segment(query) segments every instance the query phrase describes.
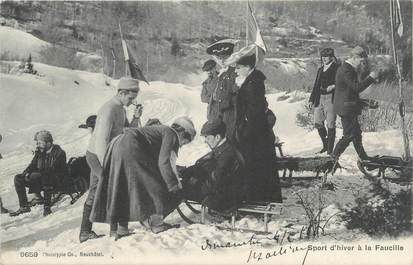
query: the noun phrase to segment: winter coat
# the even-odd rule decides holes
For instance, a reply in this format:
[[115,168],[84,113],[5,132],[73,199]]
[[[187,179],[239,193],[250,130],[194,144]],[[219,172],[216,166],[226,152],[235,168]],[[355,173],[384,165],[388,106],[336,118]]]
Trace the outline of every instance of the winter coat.
[[361,108],[359,94],[363,91],[370,85],[375,81],[372,77],[368,76],[363,80],[359,82],[357,73],[353,67],[349,63],[345,62],[338,68],[336,75],[335,96],[333,103],[334,107],[334,112],[338,115],[342,116],[346,116],[359,115],[361,112]]
[[205,205],[209,208],[218,211],[222,211],[233,208],[239,203],[242,198],[242,193],[243,174],[245,162],[239,151],[228,141],[226,141],[205,156],[196,161],[194,165],[188,168],[184,169],[181,173],[183,177],[183,189],[185,198],[199,202]]
[[225,72],[221,73],[218,77],[218,82],[216,88],[212,94],[209,106],[210,109],[208,113],[211,120],[215,118],[212,114],[217,113],[219,117],[221,117],[226,126],[226,136],[231,142],[235,136],[236,106],[236,99],[238,87],[235,83],[236,74],[234,67],[229,67]]
[[54,144],[49,152],[41,152],[37,150],[31,162],[25,170],[24,169],[23,175],[27,174],[36,173],[40,173],[42,177],[42,186],[51,186],[58,190],[64,189],[64,179],[68,176],[68,172],[66,162],[66,154],[64,150],[62,150],[60,146]]
[[92,134],[87,150],[92,153],[96,154],[101,164],[103,164],[103,160],[105,153],[107,147],[110,141],[116,136],[122,133],[124,127],[129,126],[127,119],[125,110],[122,104],[119,99],[115,96],[104,104],[99,110],[97,114],[97,118],[95,128]]
[[272,166],[274,160],[273,143],[271,143],[270,131],[265,111],[265,88],[264,81],[266,78],[263,73],[255,69],[245,80],[239,89],[237,101],[237,136],[239,147],[245,158],[247,171],[246,183],[247,197],[250,200],[259,200],[282,201],[280,186],[276,184]]
[[213,108],[211,108],[211,104],[212,96],[213,93],[217,87],[218,83],[218,76],[219,75],[215,74],[213,76],[209,76],[202,84],[201,98],[201,102],[206,103],[208,103],[207,112],[207,118],[208,120],[212,120],[218,117],[219,115],[219,111],[217,107]]
[[309,102],[310,102],[315,106],[313,107],[318,107],[320,102],[320,95],[332,94],[332,101],[334,97],[334,90],[327,92],[326,89],[328,86],[336,84],[335,83],[335,78],[338,67],[338,63],[334,62],[333,62],[328,69],[324,73],[323,69],[323,65],[318,69],[316,78],[311,95],[310,96]]
[[[165,216],[175,209],[180,202],[179,198],[168,192],[179,184],[171,165],[171,151],[177,152],[179,147],[178,137],[175,131],[165,125],[158,125],[139,128],[125,128],[123,133],[111,141],[104,159],[103,176],[99,181],[90,218],[92,222],[104,222],[108,223],[115,222],[143,221],[153,214],[161,214]],[[162,213],[156,212],[154,201],[161,201]]]

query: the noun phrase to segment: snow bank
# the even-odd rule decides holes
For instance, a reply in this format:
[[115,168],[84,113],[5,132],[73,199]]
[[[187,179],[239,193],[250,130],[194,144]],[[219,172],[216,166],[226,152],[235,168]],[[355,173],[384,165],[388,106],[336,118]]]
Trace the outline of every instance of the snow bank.
[[9,58],[24,58],[28,57],[30,53],[34,56],[45,46],[50,44],[30,34],[10,27],[4,26],[0,26],[0,37],[1,43],[0,45],[1,53],[9,53]]

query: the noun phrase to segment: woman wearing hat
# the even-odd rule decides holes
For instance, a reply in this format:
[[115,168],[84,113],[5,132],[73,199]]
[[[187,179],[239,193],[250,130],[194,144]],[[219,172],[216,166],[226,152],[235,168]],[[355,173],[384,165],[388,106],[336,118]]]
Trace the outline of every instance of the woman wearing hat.
[[278,175],[274,176],[272,165],[274,159],[269,127],[265,112],[266,108],[265,89],[264,82],[266,78],[263,73],[255,68],[256,62],[256,54],[247,55],[236,60],[236,72],[238,76],[236,80],[237,85],[240,86],[237,99],[237,119],[236,123],[237,131],[237,138],[241,151],[245,157],[247,173],[246,184],[247,200],[282,202],[281,191],[279,183]]
[[[177,194],[182,188],[175,165],[176,157],[180,147],[192,141],[196,134],[192,121],[186,117],[182,117],[175,120],[170,127],[163,125],[147,126],[140,128],[125,128],[123,133],[112,140],[105,155],[102,178],[99,182],[90,218],[93,222],[116,223],[123,223],[133,221],[140,221],[155,234],[175,227],[162,221],[181,202]],[[120,234],[118,229],[117,238],[127,235],[127,233]]]
[[[321,66],[318,70],[317,75],[309,101],[310,107],[314,107],[314,125],[318,132],[324,147],[318,152],[321,153],[326,152],[330,155],[333,151],[336,133],[335,125],[336,121],[336,115],[333,109],[333,104],[335,84],[335,78],[338,66],[337,60],[334,54],[334,50],[331,48],[326,48],[320,51],[321,59]],[[326,121],[328,132],[326,129],[324,123]]]

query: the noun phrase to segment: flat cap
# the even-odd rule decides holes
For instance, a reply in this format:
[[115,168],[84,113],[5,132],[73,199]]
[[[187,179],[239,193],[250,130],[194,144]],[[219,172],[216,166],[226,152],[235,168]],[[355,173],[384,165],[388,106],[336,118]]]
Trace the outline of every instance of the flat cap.
[[333,57],[334,55],[334,49],[330,48],[325,48],[320,51],[320,56],[323,57]]
[[352,49],[351,54],[353,56],[355,56],[363,58],[367,58],[368,56],[366,51],[360,46],[356,46],[356,47]]
[[217,118],[210,121],[207,121],[202,127],[201,132],[201,136],[214,135],[221,134],[225,134],[226,130],[226,126],[224,122],[219,118]]
[[207,72],[211,70],[216,66],[216,62],[214,60],[210,59],[208,60],[204,63],[204,64],[202,68],[202,71]]
[[139,92],[139,80],[128,77],[123,77],[119,80],[118,85],[118,90],[127,90],[137,92]]

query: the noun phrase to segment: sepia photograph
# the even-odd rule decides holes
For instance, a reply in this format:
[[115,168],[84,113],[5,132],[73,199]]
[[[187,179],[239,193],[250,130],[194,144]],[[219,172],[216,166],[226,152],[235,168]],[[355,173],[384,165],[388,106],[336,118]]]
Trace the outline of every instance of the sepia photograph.
[[120,264],[182,264],[407,265],[413,264],[413,224],[412,205],[413,163],[412,0],[252,0],[78,1],[3,1],[0,6],[0,264]]

